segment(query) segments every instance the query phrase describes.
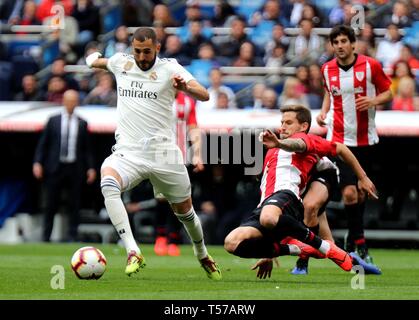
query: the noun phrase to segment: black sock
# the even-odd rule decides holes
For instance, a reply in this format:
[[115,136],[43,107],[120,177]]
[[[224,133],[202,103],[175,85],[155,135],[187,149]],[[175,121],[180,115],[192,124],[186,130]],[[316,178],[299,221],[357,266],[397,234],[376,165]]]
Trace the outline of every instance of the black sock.
[[345,212],[347,216],[348,224],[348,238],[353,242],[356,240],[364,238],[364,233],[363,216],[365,205],[364,203],[360,203],[362,204],[345,205]]
[[279,218],[277,225],[275,229],[279,236],[283,238],[290,236],[303,242],[317,249],[321,247],[322,240],[306,227],[303,223],[288,215],[282,214]]
[[271,240],[264,238],[254,238],[250,239],[246,239],[240,242],[235,251],[234,250],[234,255],[238,256],[242,258],[271,258],[283,255],[289,255],[290,253],[288,245],[280,244]]
[[319,224],[316,225],[312,227],[308,227],[310,231],[311,231],[316,235],[318,236],[319,234]]

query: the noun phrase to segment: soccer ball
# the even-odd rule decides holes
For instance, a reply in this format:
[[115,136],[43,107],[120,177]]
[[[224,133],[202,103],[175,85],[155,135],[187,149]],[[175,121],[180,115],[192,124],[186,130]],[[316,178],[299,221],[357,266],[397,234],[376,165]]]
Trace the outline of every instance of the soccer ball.
[[71,267],[75,274],[79,279],[98,279],[105,273],[107,261],[103,253],[99,249],[90,246],[86,246],[81,248],[76,251],[72,257],[71,262]]

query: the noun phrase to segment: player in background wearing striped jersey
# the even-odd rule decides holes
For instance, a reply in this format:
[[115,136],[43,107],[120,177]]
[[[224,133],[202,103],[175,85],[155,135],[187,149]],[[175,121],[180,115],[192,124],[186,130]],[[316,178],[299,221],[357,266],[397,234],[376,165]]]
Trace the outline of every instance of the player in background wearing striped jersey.
[[[193,172],[199,172],[204,170],[204,168],[201,151],[201,135],[196,118],[196,101],[181,91],[178,91],[173,107],[173,111],[175,120],[175,138],[181,151],[186,164],[191,162],[194,167]],[[154,248],[155,253],[160,256],[168,255],[171,256],[179,256],[181,252],[178,245],[181,240],[181,225],[177,219],[170,213],[170,207],[164,198],[157,197],[158,202],[156,210],[156,238]],[[188,146],[188,141],[191,141],[193,154],[191,161],[189,161]]]
[[269,149],[266,155],[261,183],[261,201],[251,217],[243,222],[240,226],[229,233],[225,239],[225,248],[228,252],[243,258],[272,258],[283,255],[289,255],[312,256],[320,258],[329,258],[346,271],[351,271],[353,264],[359,264],[356,258],[339,248],[331,241],[323,240],[318,237],[303,224],[304,210],[300,196],[306,186],[312,168],[322,156],[340,156],[347,162],[354,171],[359,180],[358,184],[360,189],[376,199],[375,186],[368,177],[353,154],[346,146],[340,143],[330,142],[318,136],[308,134],[311,123],[311,113],[308,108],[301,106],[287,106],[281,108],[282,114],[280,140],[269,130],[264,132],[262,137],[264,145]]
[[192,205],[190,180],[179,148],[173,138],[173,104],[177,90],[182,91],[196,99],[205,101],[209,99],[208,91],[195,80],[193,76],[174,59],[161,59],[157,56],[160,50],[155,31],[147,27],[140,27],[134,33],[132,40],[133,54],[118,53],[108,59],[102,58],[100,53],[96,52],[86,57],[86,66],[109,70],[115,75],[117,86],[117,126],[115,134],[116,143],[112,149],[113,153],[103,162],[101,170],[101,186],[106,208],[111,220],[123,242],[128,256],[125,272],[129,276],[145,266],[145,259],[133,236],[127,213],[121,198],[121,192],[132,188],[145,179],[149,179],[156,193],[162,193],[170,203],[176,216],[183,224],[192,242],[195,255],[209,278],[215,280],[221,280],[222,276],[218,266],[209,254],[205,245],[202,227]]
[[[327,140],[342,143],[349,147],[366,171],[370,173],[371,165],[373,163],[374,147],[379,141],[375,123],[376,106],[389,102],[392,98],[390,87],[391,81],[385,74],[379,62],[370,57],[354,53],[356,39],[354,30],[350,26],[338,25],[332,29],[329,38],[336,57],[322,66],[322,73],[324,78],[325,94],[321,111],[316,119],[319,125],[327,127]],[[352,171],[341,161],[337,158],[337,164],[340,171],[340,183],[346,216],[348,220],[348,232],[345,243],[345,249],[350,252],[357,250],[360,256],[368,262],[373,263],[368,251],[364,234],[363,217],[365,205],[365,195],[357,189],[356,178]]]

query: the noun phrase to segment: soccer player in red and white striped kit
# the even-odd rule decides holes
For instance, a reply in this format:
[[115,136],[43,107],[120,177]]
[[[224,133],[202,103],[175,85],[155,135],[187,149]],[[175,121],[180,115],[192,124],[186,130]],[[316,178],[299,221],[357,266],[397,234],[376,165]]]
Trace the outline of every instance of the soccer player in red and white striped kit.
[[[345,144],[355,155],[368,174],[372,164],[373,163],[374,147],[379,141],[375,123],[376,106],[385,104],[393,98],[390,89],[391,80],[386,76],[380,63],[373,58],[355,53],[355,46],[356,38],[354,30],[350,26],[338,25],[332,29],[329,38],[331,44],[335,52],[335,58],[321,66],[326,91],[321,111],[316,119],[319,125],[327,127],[327,140]],[[357,189],[357,180],[351,169],[337,158],[337,164],[340,171],[340,185],[348,223],[348,233],[345,238],[345,250],[349,252],[357,250],[360,256],[368,263],[372,263],[372,258],[369,256],[364,234],[363,215],[365,204],[365,195]]]

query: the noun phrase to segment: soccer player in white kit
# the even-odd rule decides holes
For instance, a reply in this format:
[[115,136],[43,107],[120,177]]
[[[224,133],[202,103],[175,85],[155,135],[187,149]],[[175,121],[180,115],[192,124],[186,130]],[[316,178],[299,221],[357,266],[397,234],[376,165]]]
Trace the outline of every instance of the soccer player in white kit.
[[194,252],[209,279],[220,280],[222,276],[219,267],[208,253],[204,241],[201,223],[192,206],[190,180],[179,148],[176,143],[173,131],[174,125],[173,104],[177,90],[183,91],[195,99],[205,101],[209,99],[208,91],[194,79],[192,75],[173,59],[160,59],[157,55],[160,49],[154,30],[148,27],[140,27],[134,33],[132,42],[133,54],[118,53],[108,59],[102,58],[100,53],[94,52],[86,58],[87,65],[92,68],[107,69],[116,76],[118,98],[117,107],[117,128],[115,134],[116,143],[112,149],[113,153],[103,162],[101,170],[101,187],[106,208],[112,222],[123,242],[128,254],[127,265],[125,271],[129,276],[145,266],[145,259],[133,236],[125,207],[121,199],[121,192],[130,189],[146,179],[150,180],[156,193],[162,193],[169,202],[176,216],[183,224],[193,244]]

